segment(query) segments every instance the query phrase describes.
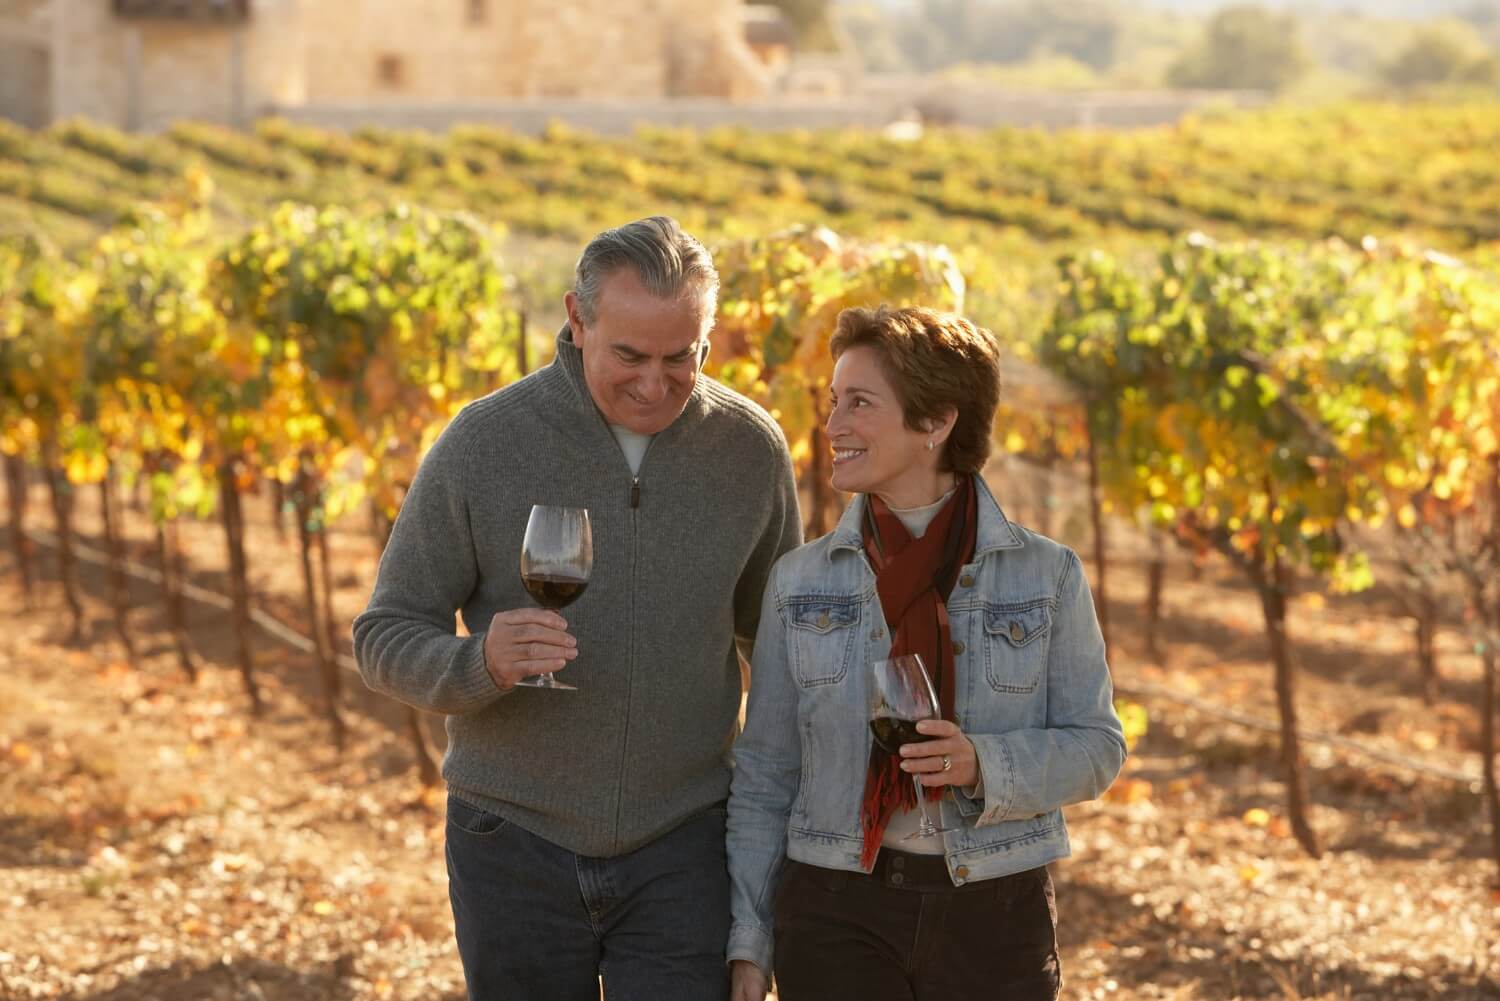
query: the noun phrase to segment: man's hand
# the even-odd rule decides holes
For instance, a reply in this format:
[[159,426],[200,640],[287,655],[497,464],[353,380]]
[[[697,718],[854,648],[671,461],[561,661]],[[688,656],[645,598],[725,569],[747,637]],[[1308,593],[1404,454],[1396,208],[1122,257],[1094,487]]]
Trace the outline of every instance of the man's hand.
[[555,612],[543,609],[527,608],[496,613],[491,619],[484,641],[484,653],[487,670],[500,690],[508,690],[524,677],[555,672],[577,657],[577,639],[567,632],[567,621]]
[[732,979],[730,1001],[764,1001],[768,988],[767,976],[754,962],[734,959],[731,963],[731,975]]

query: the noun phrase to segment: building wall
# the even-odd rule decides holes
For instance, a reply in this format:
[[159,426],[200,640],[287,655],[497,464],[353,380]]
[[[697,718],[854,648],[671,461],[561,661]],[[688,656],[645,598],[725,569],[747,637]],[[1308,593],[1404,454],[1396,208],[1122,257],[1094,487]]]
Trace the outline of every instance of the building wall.
[[117,19],[100,0],[53,0],[60,19],[53,38],[53,117],[81,116],[122,127],[161,129],[180,117],[234,124],[238,112],[248,116],[269,105],[303,99],[303,51],[295,11],[297,0],[257,0],[254,16],[243,25]]
[[670,68],[668,85],[662,97],[716,97],[747,100],[766,96],[770,91],[772,74],[757,58],[745,42],[740,0],[663,0],[665,23],[671,26],[669,49]]
[[31,27],[44,31],[50,26],[49,8],[51,0],[0,0],[0,26],[19,27]]
[[10,118],[22,125],[33,128],[44,127],[51,119],[51,67],[49,46],[0,38],[0,117]]
[[[463,96],[481,97],[514,92],[524,78],[531,45],[524,23],[516,24],[502,9],[513,4],[489,0],[484,23],[472,24],[466,19],[470,0],[426,0],[422,2],[391,3],[384,0],[318,0],[303,6],[303,29],[306,42],[306,98],[311,101],[330,100],[433,99]],[[383,56],[399,60],[400,82],[383,83],[377,70]]]
[[[308,50],[308,101],[369,101],[384,98],[433,101],[582,97],[632,100],[676,95],[731,96],[759,93],[753,57],[739,37],[738,0],[444,0],[400,4],[384,0],[322,0],[302,7]],[[399,60],[399,80],[385,79],[381,60]],[[470,18],[476,2],[484,12],[480,20]]]
[[52,25],[48,0],[0,0],[0,115],[30,127],[44,126],[51,118],[51,39]]
[[239,125],[270,108],[294,108],[309,103],[406,106],[415,103],[528,99],[652,100],[670,97],[756,98],[768,91],[768,75],[743,40],[737,0],[253,0],[251,18],[241,25],[118,19],[107,0],[0,0],[0,115],[36,124],[77,115],[124,128],[159,129],[182,117]]

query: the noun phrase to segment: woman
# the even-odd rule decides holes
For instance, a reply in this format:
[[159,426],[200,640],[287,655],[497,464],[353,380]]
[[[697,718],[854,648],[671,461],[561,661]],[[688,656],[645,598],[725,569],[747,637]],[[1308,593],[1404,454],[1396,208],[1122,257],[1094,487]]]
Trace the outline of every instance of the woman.
[[[781,1001],[1053,999],[1059,988],[1053,889],[1045,864],[1070,854],[1060,807],[1100,796],[1124,763],[1125,747],[1093,604],[1079,559],[1070,549],[1007,521],[981,477],[999,393],[999,357],[993,336],[962,319],[918,308],[843,311],[832,344],[835,365],[829,423],[834,487],[857,494],[834,532],[782,557],[766,590],[754,655],[746,728],[737,743],[727,831],[733,922],[729,945],[734,1001],[762,1001],[773,967]],[[871,662],[904,653],[921,654],[940,698],[942,717],[917,724],[926,740],[889,755],[870,738],[868,704]],[[920,776],[930,810],[947,833],[907,839],[917,829],[913,775]]]

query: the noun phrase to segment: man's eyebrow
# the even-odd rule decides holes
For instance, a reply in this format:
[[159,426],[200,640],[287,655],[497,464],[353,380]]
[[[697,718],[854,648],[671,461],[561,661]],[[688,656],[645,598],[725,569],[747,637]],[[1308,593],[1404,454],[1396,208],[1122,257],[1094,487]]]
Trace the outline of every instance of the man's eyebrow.
[[[613,344],[612,349],[618,353],[632,358],[647,358],[649,354],[624,344]],[[700,348],[701,341],[687,346],[664,357],[670,358],[689,357]]]

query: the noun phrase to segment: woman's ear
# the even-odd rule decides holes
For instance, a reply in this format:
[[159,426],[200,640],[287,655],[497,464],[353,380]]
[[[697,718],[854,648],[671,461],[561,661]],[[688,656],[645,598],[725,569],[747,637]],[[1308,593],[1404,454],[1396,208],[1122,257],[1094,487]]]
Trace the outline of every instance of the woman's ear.
[[955,426],[958,414],[957,408],[949,406],[938,417],[930,418],[925,422],[924,431],[937,448],[944,444]]

